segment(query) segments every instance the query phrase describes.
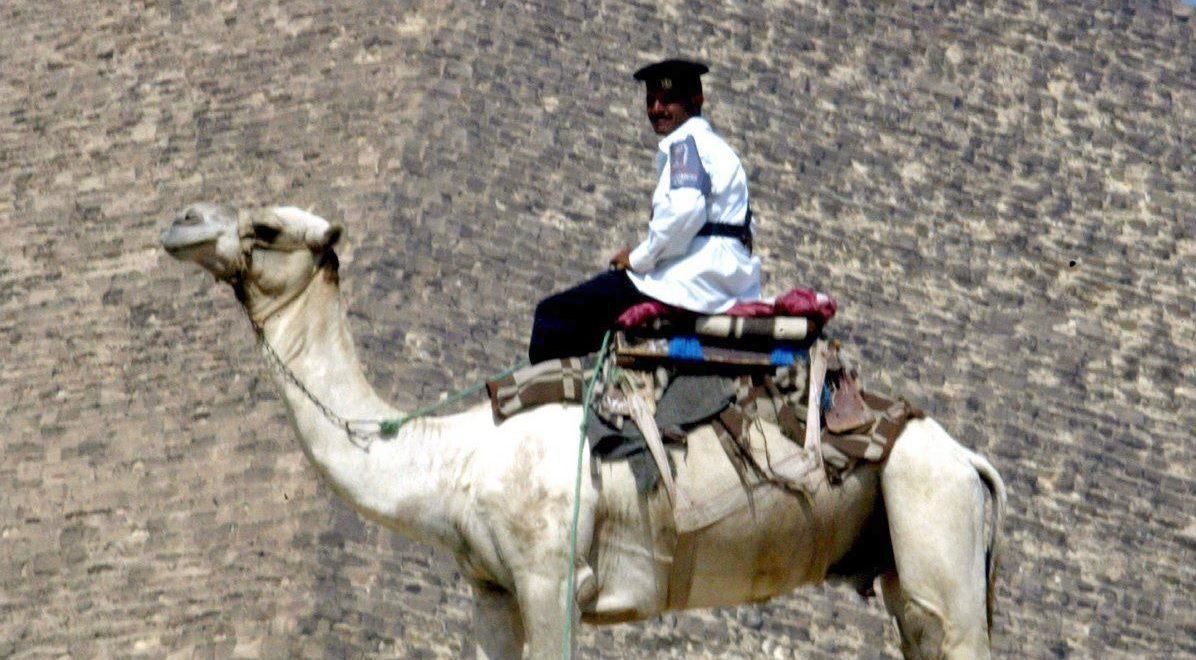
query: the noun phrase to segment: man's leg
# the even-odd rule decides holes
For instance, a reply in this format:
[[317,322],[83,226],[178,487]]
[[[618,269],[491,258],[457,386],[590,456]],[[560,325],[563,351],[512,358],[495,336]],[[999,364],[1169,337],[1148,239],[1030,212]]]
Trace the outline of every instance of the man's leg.
[[631,306],[651,299],[636,288],[624,270],[612,270],[601,274],[572,288],[553,295],[541,301],[536,308],[529,350],[529,360],[534,363],[556,358],[585,355],[598,349],[605,332],[612,327],[620,314]]

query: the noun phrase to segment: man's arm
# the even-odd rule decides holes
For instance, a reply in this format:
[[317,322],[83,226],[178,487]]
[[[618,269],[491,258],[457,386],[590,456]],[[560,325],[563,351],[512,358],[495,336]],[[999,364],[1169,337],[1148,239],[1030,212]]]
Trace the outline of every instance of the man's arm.
[[655,268],[658,262],[664,259],[685,254],[690,243],[707,220],[706,205],[706,194],[710,188],[709,177],[702,164],[693,137],[671,145],[668,165],[662,173],[662,177],[669,176],[669,191],[654,203],[652,220],[649,225],[648,237],[629,253],[627,263],[633,271],[643,273],[648,272]]

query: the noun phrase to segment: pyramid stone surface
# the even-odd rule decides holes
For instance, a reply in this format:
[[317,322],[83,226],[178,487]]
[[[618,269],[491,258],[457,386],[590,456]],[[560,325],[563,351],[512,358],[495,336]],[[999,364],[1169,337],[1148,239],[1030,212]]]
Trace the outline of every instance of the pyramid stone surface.
[[[770,292],[802,283],[832,293],[843,303],[833,331],[850,345],[870,386],[911,398],[1000,468],[1012,493],[994,636],[998,657],[1190,656],[1196,654],[1195,385],[1191,369],[1196,339],[1196,61],[1191,7],[1165,2],[904,1],[873,12],[854,2],[411,2],[380,4],[343,1],[97,3],[4,3],[0,15],[0,409],[8,428],[0,440],[0,657],[459,657],[470,644],[468,591],[447,557],[363,523],[320,482],[297,448],[283,406],[228,290],[162,254],[156,236],[176,210],[195,200],[301,205],[346,224],[342,277],[360,354],[378,390],[407,410],[520,360],[536,299],[602,269],[607,255],[643,233],[654,145],[630,71],[653,58],[682,53],[709,61],[707,115],[746,161]],[[878,603],[826,586],[754,606],[670,615],[644,623],[584,630],[585,657],[896,657],[895,635]]]

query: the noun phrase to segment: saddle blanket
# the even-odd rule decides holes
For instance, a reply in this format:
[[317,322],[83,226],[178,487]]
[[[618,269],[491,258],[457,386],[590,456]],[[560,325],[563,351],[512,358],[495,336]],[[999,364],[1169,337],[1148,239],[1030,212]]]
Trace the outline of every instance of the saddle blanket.
[[[698,426],[711,425],[729,449],[741,444],[756,419],[777,425],[786,437],[799,446],[805,445],[808,396],[807,361],[800,360],[765,375],[758,370],[740,375],[702,373],[683,365],[659,366],[654,370],[640,371],[621,368],[609,361],[603,371],[604,378],[596,383],[586,434],[593,456],[604,460],[630,459],[639,485],[645,492],[655,487],[660,475],[648,454],[644,437],[619,401],[640,391],[655,403],[654,418],[664,442],[679,443]],[[595,363],[594,356],[545,361],[486,384],[495,417],[498,421],[546,403],[581,403]],[[924,414],[901,398],[895,401],[869,392],[862,392],[864,403],[872,413],[861,427],[838,433],[821,428],[822,455],[831,482],[836,482],[860,461],[883,463],[908,420]],[[826,408],[833,397],[828,389],[821,394],[822,407]]]

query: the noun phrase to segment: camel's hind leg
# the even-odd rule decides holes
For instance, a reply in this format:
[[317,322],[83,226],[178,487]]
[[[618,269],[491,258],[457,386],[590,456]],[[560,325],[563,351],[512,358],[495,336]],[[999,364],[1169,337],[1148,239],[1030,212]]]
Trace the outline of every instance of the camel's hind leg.
[[882,475],[881,482],[893,547],[897,575],[887,574],[882,583],[886,605],[897,620],[901,632],[903,653],[910,658],[988,658],[990,654],[986,608],[987,586],[984,527],[984,487],[965,450],[930,419],[912,420],[896,443]]
[[939,614],[920,605],[918,601],[910,599],[903,590],[900,580],[895,571],[881,575],[882,592],[886,609],[897,622],[903,656],[907,658],[919,659],[928,658],[941,658],[944,654],[944,624]]

